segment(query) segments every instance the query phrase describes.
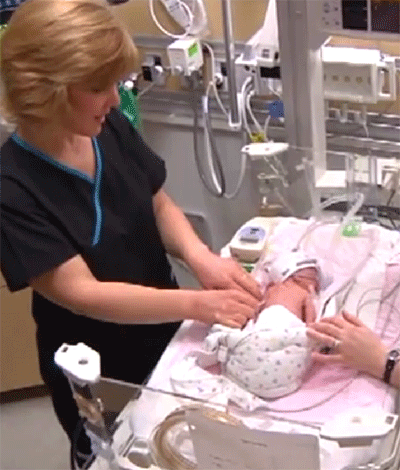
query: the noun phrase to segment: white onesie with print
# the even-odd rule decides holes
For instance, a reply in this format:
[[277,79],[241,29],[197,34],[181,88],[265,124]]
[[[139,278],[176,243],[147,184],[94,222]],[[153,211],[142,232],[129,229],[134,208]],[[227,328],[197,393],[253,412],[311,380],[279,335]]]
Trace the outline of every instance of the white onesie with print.
[[306,325],[285,307],[279,305],[275,305],[262,310],[256,322],[250,321],[244,329],[240,330],[218,325],[213,326],[205,341],[205,349],[209,352],[215,353],[223,368],[224,374],[245,389],[262,398],[277,398],[293,392],[301,385],[303,376],[311,364],[311,343],[306,334]]

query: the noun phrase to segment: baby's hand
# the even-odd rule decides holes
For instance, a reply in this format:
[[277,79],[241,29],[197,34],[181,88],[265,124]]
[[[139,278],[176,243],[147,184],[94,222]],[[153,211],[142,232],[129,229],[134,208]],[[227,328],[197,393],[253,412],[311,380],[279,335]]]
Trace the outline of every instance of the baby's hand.
[[266,293],[265,308],[275,305],[281,305],[285,307],[296,316],[307,324],[313,323],[316,319],[316,312],[312,299],[312,295],[307,289],[303,287],[291,277],[290,277],[281,283],[273,284],[267,288]]

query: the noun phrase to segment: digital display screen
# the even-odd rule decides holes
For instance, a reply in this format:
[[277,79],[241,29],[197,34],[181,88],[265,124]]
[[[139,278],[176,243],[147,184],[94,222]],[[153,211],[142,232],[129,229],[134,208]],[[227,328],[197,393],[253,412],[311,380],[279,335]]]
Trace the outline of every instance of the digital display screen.
[[198,45],[199,44],[195,43],[189,47],[188,51],[189,57],[191,57],[197,53],[198,53]]
[[[342,19],[343,29],[365,31],[392,33],[400,34],[400,0],[341,0],[342,6]],[[370,18],[370,27],[368,22]]]
[[344,29],[359,30],[364,30],[364,31],[368,29],[368,15],[367,0],[342,0],[342,20]]
[[280,67],[274,67],[270,68],[261,66],[260,69],[260,74],[261,78],[266,78],[281,79],[281,72]]
[[392,33],[400,33],[400,0],[371,0],[371,30]]

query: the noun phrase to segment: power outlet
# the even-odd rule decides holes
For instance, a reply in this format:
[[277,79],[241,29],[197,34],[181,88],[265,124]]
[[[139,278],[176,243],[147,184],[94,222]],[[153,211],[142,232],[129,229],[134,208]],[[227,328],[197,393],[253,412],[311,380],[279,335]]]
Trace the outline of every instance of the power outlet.
[[144,62],[142,64],[142,72],[144,81],[150,82],[154,82],[158,86],[164,86],[166,82],[166,74],[162,64],[162,60],[160,55],[154,54],[146,54]]
[[228,91],[228,84],[227,67],[225,58],[215,58],[214,69],[215,76],[214,77],[216,84],[217,89],[224,92]]

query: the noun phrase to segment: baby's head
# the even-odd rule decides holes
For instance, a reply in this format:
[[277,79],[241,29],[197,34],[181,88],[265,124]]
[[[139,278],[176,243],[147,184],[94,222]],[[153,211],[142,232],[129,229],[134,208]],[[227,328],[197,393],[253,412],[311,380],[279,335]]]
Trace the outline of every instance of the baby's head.
[[320,286],[319,287],[320,281],[320,276],[317,267],[308,267],[299,270],[294,273],[290,276],[296,283],[309,292],[319,292]]
[[268,272],[273,283],[277,283],[282,282],[290,277],[298,283],[303,288],[310,292],[319,292],[322,287],[323,289],[325,282],[325,277],[322,272],[320,265],[316,259],[307,255],[304,251],[294,251],[278,255],[268,268]]

